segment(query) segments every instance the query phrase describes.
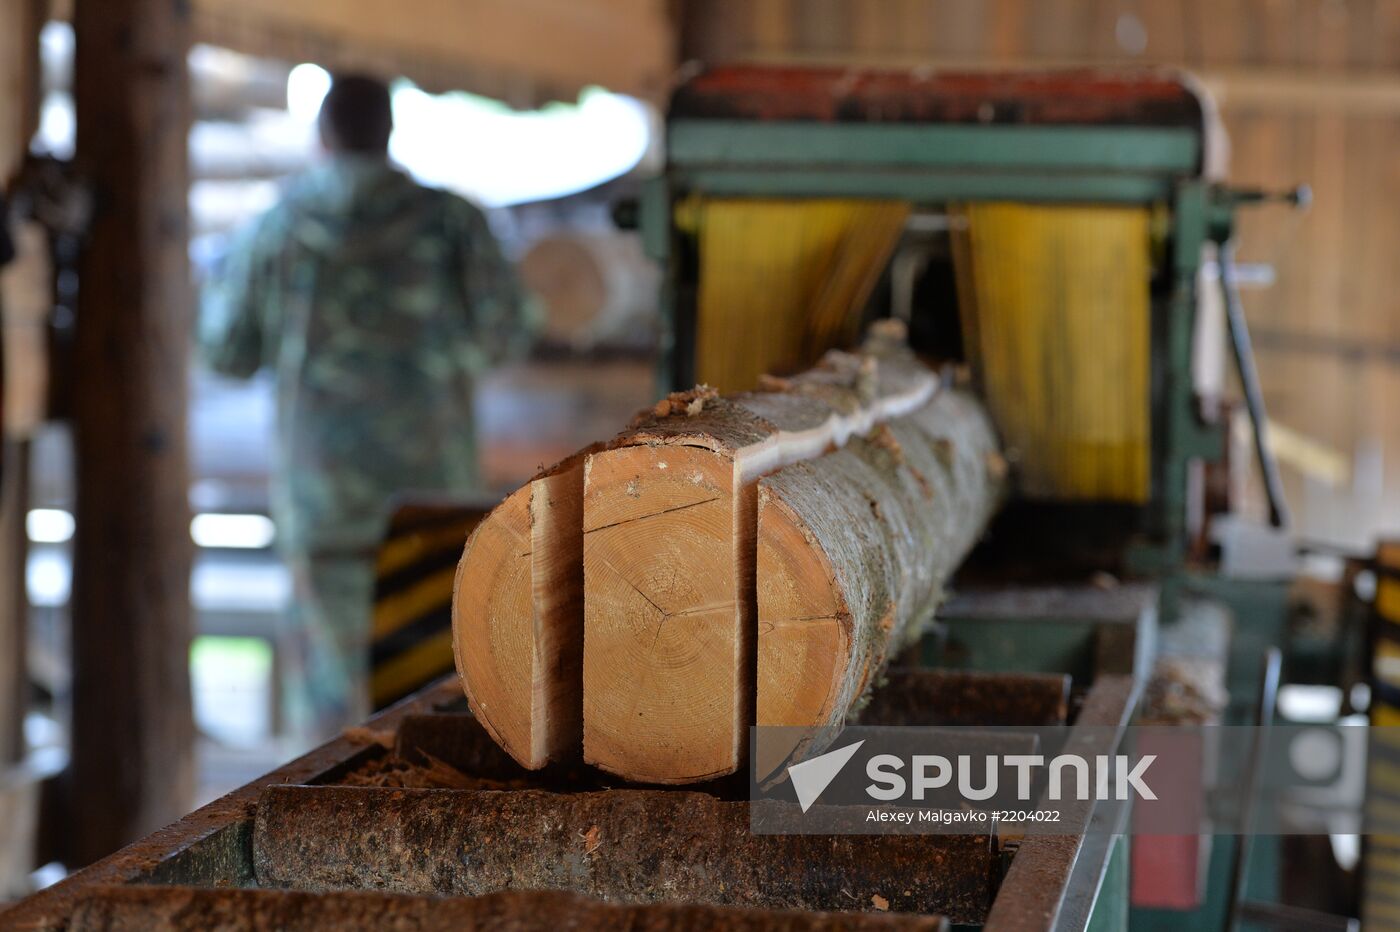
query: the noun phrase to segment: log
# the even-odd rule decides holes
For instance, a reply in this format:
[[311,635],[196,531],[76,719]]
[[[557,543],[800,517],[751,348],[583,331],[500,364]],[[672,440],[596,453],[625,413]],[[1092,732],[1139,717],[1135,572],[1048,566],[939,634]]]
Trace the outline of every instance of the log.
[[935,394],[939,380],[904,348],[901,331],[873,338],[861,356],[832,353],[817,368],[790,380],[769,383],[770,391],[719,397],[706,390],[673,395],[603,450],[589,455],[584,470],[584,540],[585,632],[583,674],[584,757],[587,762],[631,780],[660,783],[693,783],[734,773],[742,763],[754,714],[754,668],[758,621],[754,599],[759,478],[790,463],[816,457],[887,420],[918,410]]
[[636,232],[591,230],[556,233],[546,236],[532,244],[520,261],[519,270],[524,286],[541,300],[545,313],[543,338],[584,352],[600,344],[646,344],[654,338],[661,277],[659,267],[644,254],[640,237]]
[[470,535],[455,577],[452,609],[454,655],[471,709],[496,742],[525,768],[538,769],[553,761],[566,761],[578,758],[582,729],[581,663],[583,646],[582,495],[586,450],[545,471],[505,499]]
[[877,327],[860,354],[831,353],[814,369],[788,380],[768,380],[764,391],[721,397],[706,389],[670,395],[613,441],[579,453],[514,493],[485,520],[468,542],[458,571],[453,620],[458,667],[472,710],[495,740],[527,769],[579,758],[580,733],[583,761],[633,781],[679,784],[724,777],[741,768],[751,724],[829,725],[841,723],[867,693],[873,674],[931,618],[945,580],[981,533],[997,501],[1004,467],[987,417],[972,396],[947,388],[904,347],[902,327]]
[[947,927],[941,917],[882,913],[843,913],[761,910],[682,903],[614,904],[577,894],[553,891],[504,891],[473,898],[448,898],[363,892],[324,894],[296,890],[222,889],[158,886],[101,886],[78,902],[68,926],[69,932],[179,932],[193,928],[240,932],[311,932],[329,928],[367,932],[390,929],[424,932],[579,932],[603,928],[645,932],[869,932],[939,932]]
[[[758,482],[758,591],[757,724],[761,726],[840,726],[857,708],[888,661],[921,635],[942,600],[944,583],[979,538],[997,503],[1005,465],[998,454],[994,429],[982,407],[967,393],[947,388],[926,405],[822,457],[790,465]],[[773,771],[787,755],[760,762],[760,776]],[[779,749],[772,741],[765,741],[765,757]],[[806,738],[793,746],[807,748]]]
[[[582,793],[463,791],[277,786],[265,789],[258,802],[251,839],[257,885],[326,891],[369,890],[419,895],[480,896],[507,889],[568,890],[620,903],[684,902],[769,909],[872,910],[882,901],[891,912],[944,914],[953,922],[978,922],[989,907],[1002,855],[987,835],[795,835],[753,834],[747,802],[725,802],[703,793],[659,790],[622,790]],[[343,826],[373,824],[373,833],[346,833]]]

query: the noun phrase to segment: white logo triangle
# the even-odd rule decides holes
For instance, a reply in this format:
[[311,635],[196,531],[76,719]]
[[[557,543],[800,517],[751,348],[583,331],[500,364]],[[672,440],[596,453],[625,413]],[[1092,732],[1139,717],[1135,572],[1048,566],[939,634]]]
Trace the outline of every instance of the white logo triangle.
[[806,812],[854,755],[864,742],[864,738],[852,744],[789,767],[788,772],[793,784],[802,812]]

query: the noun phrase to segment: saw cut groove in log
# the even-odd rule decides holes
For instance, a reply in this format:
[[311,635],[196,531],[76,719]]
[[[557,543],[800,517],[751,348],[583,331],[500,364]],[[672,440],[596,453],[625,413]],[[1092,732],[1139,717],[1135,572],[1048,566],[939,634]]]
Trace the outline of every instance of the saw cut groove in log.
[[468,540],[455,577],[453,604],[453,643],[457,666],[472,710],[498,744],[525,768],[537,769],[552,761],[577,760],[581,738],[581,668],[583,639],[582,494],[586,450],[549,469],[511,495],[485,518]]
[[937,391],[938,379],[904,348],[901,334],[880,330],[860,355],[830,353],[817,368],[789,380],[771,380],[767,391],[720,397],[703,390],[673,395],[603,450],[589,455],[584,472],[584,553],[585,617],[583,710],[584,760],[608,771],[639,782],[692,783],[733,773],[741,766],[754,711],[757,479],[788,464],[820,456],[884,422],[922,408]]
[[[942,599],[943,585],[978,539],[997,504],[1004,468],[990,421],[978,402],[963,391],[945,389],[926,405],[822,457],[793,464],[759,481],[758,552],[757,724],[761,726],[840,726],[855,709],[887,662],[922,632]],[[759,767],[764,776],[787,758],[768,740]]]

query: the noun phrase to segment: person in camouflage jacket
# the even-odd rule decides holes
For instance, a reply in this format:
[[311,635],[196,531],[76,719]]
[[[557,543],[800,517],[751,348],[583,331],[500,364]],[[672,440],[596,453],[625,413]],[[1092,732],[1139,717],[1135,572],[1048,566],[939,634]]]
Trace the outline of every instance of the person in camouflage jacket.
[[291,732],[317,739],[367,712],[365,680],[374,552],[395,494],[428,491],[470,495],[479,487],[473,422],[473,383],[484,371],[528,349],[536,322],[511,266],[505,261],[481,211],[459,196],[418,185],[387,162],[387,143],[392,124],[387,87],[376,79],[354,76],[337,79],[321,107],[320,130],[328,157],[291,184],[280,203],[242,233],[205,289],[198,333],[202,356],[215,371],[244,378],[265,367],[276,377],[277,437],[271,501],[280,547],[292,570],[295,597],[282,692]]

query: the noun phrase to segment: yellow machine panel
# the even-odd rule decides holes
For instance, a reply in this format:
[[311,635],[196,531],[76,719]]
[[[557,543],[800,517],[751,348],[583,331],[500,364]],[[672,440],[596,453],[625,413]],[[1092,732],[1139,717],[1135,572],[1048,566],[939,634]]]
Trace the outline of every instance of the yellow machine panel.
[[1044,206],[1012,203],[979,203],[958,208],[953,238],[962,319],[968,355],[1009,452],[1015,454],[1021,492],[1028,498],[1144,502],[1150,495],[1150,241],[1148,209],[1135,207]]
[[[1400,820],[1400,708],[1393,699],[1400,686],[1400,541],[1381,541],[1377,551],[1377,585],[1374,608],[1377,622],[1373,627],[1372,656],[1374,686],[1371,699],[1366,806],[1367,823],[1393,825]],[[1364,929],[1400,927],[1400,836],[1376,831],[1366,837],[1364,892],[1362,915]]]
[[897,244],[909,211],[908,203],[841,199],[791,200],[745,199],[705,199],[691,202],[700,242],[700,272],[696,334],[696,380],[729,392],[753,388],[762,374],[796,372],[810,365],[826,350],[855,343],[861,311]]

